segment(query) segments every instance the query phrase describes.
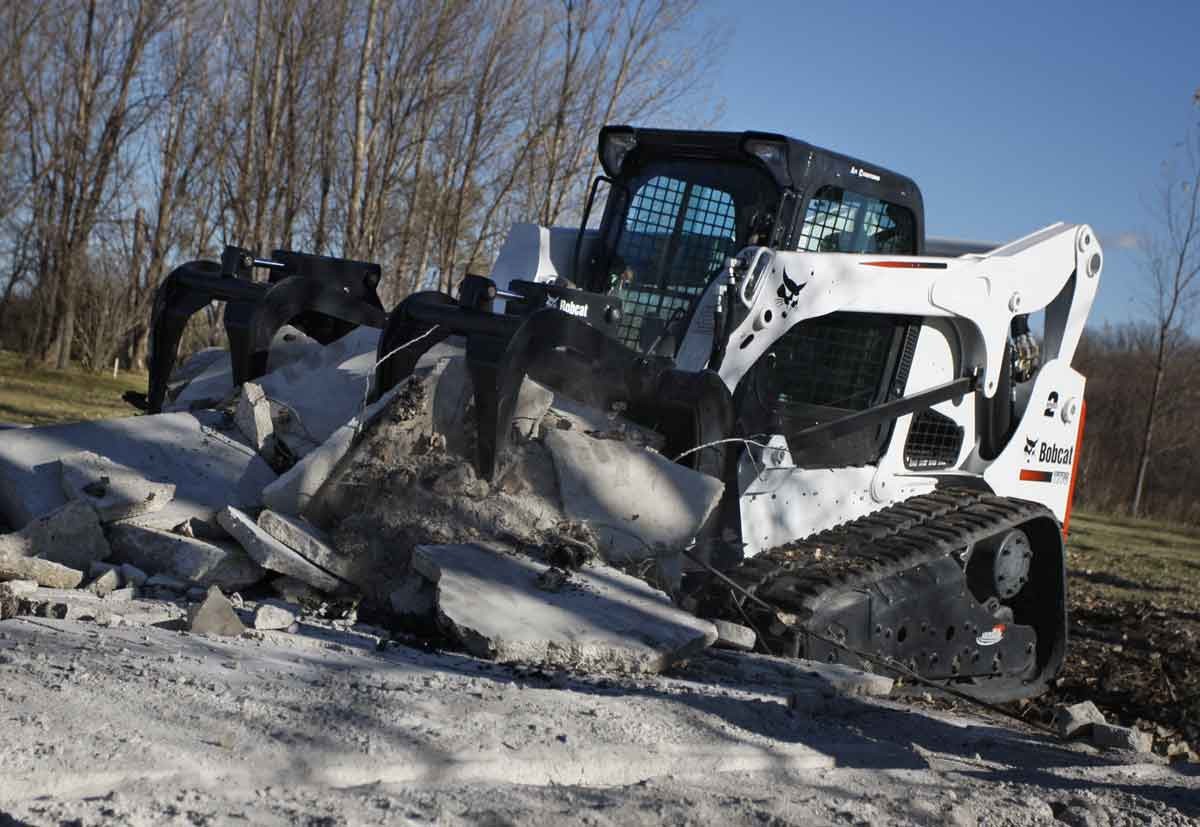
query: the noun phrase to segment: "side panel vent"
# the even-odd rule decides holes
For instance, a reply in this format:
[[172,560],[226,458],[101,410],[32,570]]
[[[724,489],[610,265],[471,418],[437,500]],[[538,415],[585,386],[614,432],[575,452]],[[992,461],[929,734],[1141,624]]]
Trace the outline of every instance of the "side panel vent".
[[931,470],[951,467],[957,459],[963,442],[964,430],[951,419],[933,410],[925,410],[915,414],[909,429],[904,449],[904,463],[906,468],[912,470]]

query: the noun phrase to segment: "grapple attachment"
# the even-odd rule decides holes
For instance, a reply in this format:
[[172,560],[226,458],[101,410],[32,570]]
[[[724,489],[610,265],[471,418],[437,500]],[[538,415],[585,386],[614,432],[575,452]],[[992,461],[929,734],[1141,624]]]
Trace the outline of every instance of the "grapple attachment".
[[[500,473],[520,386],[527,375],[557,392],[603,410],[620,409],[633,420],[664,433],[671,456],[729,437],[733,428],[733,402],[727,389],[715,371],[680,371],[669,357],[640,354],[618,343],[602,326],[616,323],[617,318],[601,306],[606,298],[555,286],[516,281],[510,286],[514,293],[500,293],[486,277],[467,276],[456,300],[441,292],[420,292],[404,300],[391,314],[379,342],[373,399],[411,375],[420,357],[437,343],[453,336],[464,336],[467,367],[472,381],[477,422],[477,468],[481,477],[492,480]],[[725,477],[726,455],[722,444],[693,451],[691,465],[717,477]],[[588,309],[576,315],[559,309],[564,298]],[[492,301],[499,296],[508,300],[508,314],[492,313]]]
[[[270,342],[281,327],[290,322],[324,345],[334,341],[359,326],[382,327],[386,316],[376,290],[382,272],[377,264],[276,250],[270,259],[257,259],[247,250],[231,246],[224,249],[220,262],[197,259],[175,268],[158,287],[152,309],[149,348],[149,394],[127,393],[124,398],[136,407],[154,414],[162,411],[180,340],[190,316],[214,301],[225,302],[224,324],[229,342],[234,387],[265,373]],[[254,267],[270,270],[268,282],[252,281]]]

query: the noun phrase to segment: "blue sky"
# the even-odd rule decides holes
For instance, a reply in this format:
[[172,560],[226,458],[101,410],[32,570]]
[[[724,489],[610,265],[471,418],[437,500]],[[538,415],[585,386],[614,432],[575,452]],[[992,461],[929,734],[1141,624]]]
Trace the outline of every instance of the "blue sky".
[[1200,0],[1093,3],[1044,2],[898,2],[810,3],[799,0],[702,0],[711,21],[732,21],[736,34],[714,59],[713,93],[724,99],[724,111],[713,129],[780,131],[911,175],[923,190],[929,234],[1005,242],[1057,220],[1091,223],[1106,250],[1105,270],[1092,321],[1117,323],[1146,314],[1138,300],[1139,259],[1130,235],[1153,225],[1146,208],[1159,181],[1162,163],[1200,115],[1191,98],[1200,85]]

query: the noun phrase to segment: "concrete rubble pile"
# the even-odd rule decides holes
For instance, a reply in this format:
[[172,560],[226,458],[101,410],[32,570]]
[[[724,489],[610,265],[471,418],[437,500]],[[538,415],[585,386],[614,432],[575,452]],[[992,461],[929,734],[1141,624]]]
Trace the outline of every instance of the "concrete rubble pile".
[[[695,537],[722,497],[723,483],[662,456],[660,437],[613,413],[590,409],[526,379],[516,406],[511,444],[500,476],[490,483],[475,474],[473,392],[462,349],[440,344],[423,357],[413,378],[366,405],[379,331],[360,328],[326,347],[286,326],[274,341],[266,375],[233,389],[228,354],[216,348],[198,352],[176,370],[164,414],[68,425],[0,428],[0,621],[21,615],[92,621],[104,625],[156,625],[210,635],[286,636],[309,642],[339,632],[381,647],[391,636],[414,637],[494,661],[603,672],[658,673],[715,645],[705,668],[752,681],[773,670],[816,669],[837,694],[889,694],[892,679],[833,665],[789,662],[756,654],[754,630],[727,621],[702,619],[682,610],[649,582],[670,583],[679,576],[679,550]],[[1108,724],[1091,703],[1061,708],[1056,724],[1064,738],[1087,738],[1100,747],[1139,751],[1150,749],[1145,733]],[[813,712],[828,706],[828,694],[797,691],[790,707]]]
[[234,389],[228,354],[215,348],[196,353],[174,372],[165,413],[118,420],[5,430],[0,437],[0,552],[0,618],[23,614],[91,619],[103,623],[159,622],[213,635],[294,631],[307,622],[354,623],[359,612],[401,634],[420,635],[492,660],[625,672],[657,672],[720,641],[752,649],[753,632],[700,619],[675,607],[665,593],[621,569],[635,567],[669,581],[678,566],[669,553],[693,539],[720,499],[723,484],[662,457],[658,437],[613,414],[583,407],[528,380],[521,389],[507,469],[492,483],[475,474],[473,392],[461,348],[441,344],[423,357],[414,378],[365,406],[379,331],[361,328],[325,347],[286,326],[275,340],[265,376]]

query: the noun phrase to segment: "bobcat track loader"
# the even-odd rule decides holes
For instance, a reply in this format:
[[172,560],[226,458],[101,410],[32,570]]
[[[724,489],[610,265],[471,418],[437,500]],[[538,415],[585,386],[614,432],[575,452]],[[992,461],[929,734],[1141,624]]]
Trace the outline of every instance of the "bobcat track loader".
[[[580,229],[515,226],[488,277],[466,276],[455,298],[440,292],[414,293],[389,314],[378,347],[374,397],[409,376],[422,353],[447,337],[461,337],[474,386],[479,474],[490,479],[503,472],[517,391],[526,375],[585,403],[617,410],[666,437],[665,455],[725,481],[725,497],[696,542],[713,565],[778,611],[769,612],[718,581],[699,586],[689,598],[700,613],[754,625],[768,651],[870,667],[851,652],[867,653],[989,701],[1036,695],[1058,671],[1066,648],[1065,539],[1084,417],[1084,378],[1070,366],[1097,288],[1103,253],[1090,227],[1058,223],[1001,247],[926,240],[921,192],[913,181],[883,168],[775,134],[652,130],[615,126],[602,129],[598,147],[603,173],[591,184]],[[1029,315],[1042,317],[1041,360],[1030,358]],[[607,191],[598,229],[586,229],[601,186]]]

